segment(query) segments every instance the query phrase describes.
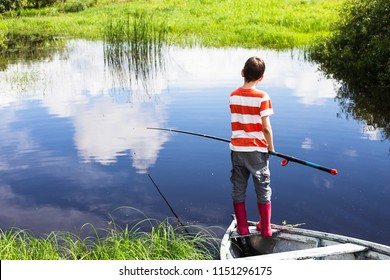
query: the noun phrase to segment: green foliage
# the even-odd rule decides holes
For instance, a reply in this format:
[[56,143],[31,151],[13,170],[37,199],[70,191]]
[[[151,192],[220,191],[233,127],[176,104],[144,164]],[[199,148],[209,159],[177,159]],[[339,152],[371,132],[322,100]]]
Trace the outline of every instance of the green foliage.
[[180,228],[173,227],[167,220],[159,223],[153,227],[150,233],[140,231],[139,228],[125,229],[119,229],[114,225],[111,229],[98,230],[89,224],[84,225],[81,230],[91,232],[85,237],[81,237],[81,233],[75,234],[68,232],[53,232],[48,235],[40,237],[35,236],[32,232],[23,230],[15,229],[4,231],[0,229],[0,260],[125,260],[176,260],[180,259],[185,260],[210,260],[216,257],[219,239],[216,238],[213,233],[204,228],[192,228],[197,232],[190,235],[185,235],[179,232]]
[[0,13],[17,10],[26,6],[27,2],[27,0],[0,0]]
[[62,10],[66,12],[79,12],[84,10],[92,6],[97,4],[98,0],[0,0],[0,13],[11,11],[16,11],[20,12],[23,9],[39,9],[47,7],[61,7]]
[[27,0],[27,6],[29,7],[36,8],[40,8],[50,6],[57,3],[58,4],[60,4],[64,2],[66,0]]
[[68,0],[70,1],[66,1],[63,7],[64,11],[67,12],[79,12],[84,10],[87,9],[87,5],[84,1],[80,0]]
[[79,12],[85,10],[90,7],[96,4],[97,0],[68,0],[62,5],[64,12],[69,12],[74,13]]
[[[12,26],[13,32],[22,34],[31,33],[44,33],[48,35],[90,39],[104,39],[103,31],[107,21],[120,17],[127,13],[146,12],[153,15],[155,20],[164,21],[168,28],[170,42],[176,45],[199,45],[215,47],[236,47],[255,48],[262,47],[282,49],[306,46],[317,35],[323,35],[329,32],[330,23],[335,19],[335,8],[344,0],[265,0],[261,1],[249,0],[227,0],[215,1],[181,0],[128,1],[120,0],[67,0],[62,3],[56,2],[54,6],[37,9],[26,9],[18,11],[18,17],[4,16],[7,25]],[[65,6],[68,11],[83,11],[76,13],[65,13]],[[92,2],[92,7],[85,10],[85,5],[89,8]]]
[[320,68],[328,75],[341,82],[337,95],[337,99],[343,112],[347,118],[351,117],[362,121],[373,129],[381,128],[384,139],[390,139],[390,117],[389,113],[390,107],[390,34],[390,0],[347,0],[340,11],[340,19],[335,23],[333,34],[326,38],[321,38],[315,45],[311,54],[311,58],[320,63]]
[[7,39],[7,35],[8,31],[6,26],[5,26],[4,22],[0,20],[0,50],[4,48],[5,48],[5,43]]
[[390,1],[386,0],[347,0],[344,4],[340,12],[340,19],[336,22],[333,33],[330,37],[320,40],[314,47],[311,58],[321,63],[321,67],[324,72],[339,80],[345,81],[350,89],[368,89],[374,87],[384,88],[390,85],[390,6]]
[[14,11],[26,8],[41,8],[54,5],[55,4],[61,4],[65,2],[65,0],[0,0],[0,13],[6,12],[9,11]]

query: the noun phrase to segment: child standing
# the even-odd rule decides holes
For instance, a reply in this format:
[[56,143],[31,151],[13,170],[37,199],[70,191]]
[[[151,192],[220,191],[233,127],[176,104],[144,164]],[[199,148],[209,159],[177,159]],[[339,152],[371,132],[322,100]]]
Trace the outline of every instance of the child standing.
[[232,92],[230,96],[230,104],[232,135],[230,144],[231,154],[232,170],[231,181],[233,185],[232,194],[233,204],[237,222],[237,229],[240,235],[245,235],[249,234],[245,204],[246,192],[249,176],[252,175],[257,198],[257,203],[260,220],[256,225],[256,229],[261,232],[262,236],[269,237],[273,235],[270,226],[271,210],[271,198],[270,175],[268,164],[268,151],[274,151],[272,129],[269,117],[273,114],[272,104],[268,95],[266,92],[256,89],[256,85],[262,81],[265,70],[265,63],[260,57],[251,57],[246,62],[241,72],[244,82],[243,86]]

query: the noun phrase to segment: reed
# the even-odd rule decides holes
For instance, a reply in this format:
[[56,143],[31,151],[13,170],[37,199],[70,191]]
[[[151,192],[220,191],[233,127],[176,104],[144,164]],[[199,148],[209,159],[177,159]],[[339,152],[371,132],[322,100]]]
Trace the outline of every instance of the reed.
[[111,74],[117,77],[117,81],[121,82],[129,80],[130,82],[134,79],[137,83],[141,82],[145,89],[150,84],[150,80],[154,79],[158,73],[163,73],[165,69],[164,59],[165,52],[165,48],[168,44],[168,31],[165,24],[154,20],[153,16],[144,11],[140,12],[137,11],[133,14],[128,14],[109,20],[104,28],[104,53],[105,63],[111,71]]
[[141,231],[139,227],[121,229],[116,226],[99,231],[89,224],[84,225],[81,230],[92,229],[92,233],[83,238],[81,232],[77,234],[66,232],[54,232],[39,238],[29,231],[18,229],[13,229],[6,231],[0,230],[0,259],[5,260],[125,260],[209,260],[217,257],[218,245],[219,240],[210,229],[198,227],[190,227],[193,234],[182,234],[181,229],[173,226],[166,220],[152,227],[150,232]]

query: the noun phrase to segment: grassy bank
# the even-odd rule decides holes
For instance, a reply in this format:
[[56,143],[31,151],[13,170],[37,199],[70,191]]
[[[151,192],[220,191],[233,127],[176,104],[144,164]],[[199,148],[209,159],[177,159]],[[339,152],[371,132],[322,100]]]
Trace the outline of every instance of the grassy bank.
[[102,39],[104,29],[110,19],[130,16],[143,11],[153,15],[153,19],[157,22],[164,21],[168,27],[170,42],[175,45],[194,44],[217,47],[264,47],[280,49],[306,46],[312,42],[316,36],[325,35],[329,32],[330,24],[336,19],[336,10],[344,0],[265,0],[261,1],[245,0],[223,0],[219,1],[203,0],[167,0],[145,1],[112,1],[102,0],[92,7],[78,13],[64,13],[59,6],[36,10],[26,10],[4,16],[0,27],[1,33],[32,34],[41,34],[55,36],[64,36],[69,38]]
[[215,258],[217,250],[216,239],[211,233],[204,229],[196,229],[197,233],[191,235],[178,233],[174,227],[167,222],[161,222],[148,233],[139,231],[137,228],[131,229],[126,228],[123,230],[115,229],[105,230],[103,235],[100,233],[90,225],[85,226],[92,230],[95,234],[82,238],[78,235],[67,232],[53,232],[46,236],[42,237],[38,237],[28,231],[15,229],[7,231],[0,230],[0,259],[5,260],[125,260],[209,260]]

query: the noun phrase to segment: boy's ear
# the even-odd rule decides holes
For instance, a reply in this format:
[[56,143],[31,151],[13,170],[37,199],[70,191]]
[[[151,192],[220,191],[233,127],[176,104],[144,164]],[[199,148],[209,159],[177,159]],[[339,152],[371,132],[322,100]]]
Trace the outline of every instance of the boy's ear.
[[261,82],[264,76],[264,73],[258,80],[258,82]]
[[242,69],[241,72],[241,76],[244,77],[244,69]]

